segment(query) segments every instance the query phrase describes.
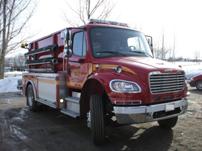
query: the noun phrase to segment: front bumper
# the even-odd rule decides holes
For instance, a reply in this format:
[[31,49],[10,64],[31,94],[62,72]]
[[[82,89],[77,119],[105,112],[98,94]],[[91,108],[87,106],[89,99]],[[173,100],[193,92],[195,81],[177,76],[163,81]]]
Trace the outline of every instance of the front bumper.
[[182,99],[172,102],[164,103],[152,105],[142,106],[134,106],[130,107],[122,106],[114,106],[114,112],[118,123],[123,124],[129,124],[142,123],[166,119],[180,115],[186,112],[188,106],[188,102],[187,99]]

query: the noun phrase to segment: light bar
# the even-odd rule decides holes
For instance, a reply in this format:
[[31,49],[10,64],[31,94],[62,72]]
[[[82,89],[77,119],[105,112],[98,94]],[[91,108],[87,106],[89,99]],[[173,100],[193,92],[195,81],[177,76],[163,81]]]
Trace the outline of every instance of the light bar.
[[90,19],[89,24],[104,24],[115,25],[127,27],[129,26],[125,23],[116,22],[112,21],[102,20],[94,19]]

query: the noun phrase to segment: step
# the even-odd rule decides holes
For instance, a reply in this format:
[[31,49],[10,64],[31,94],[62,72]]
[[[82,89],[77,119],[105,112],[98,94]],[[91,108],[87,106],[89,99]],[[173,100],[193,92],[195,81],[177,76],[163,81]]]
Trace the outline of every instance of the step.
[[62,109],[61,111],[62,113],[70,116],[74,118],[81,116],[80,115],[80,114],[67,109]]
[[56,108],[55,102],[54,104],[53,102],[42,99],[39,98],[35,100],[50,107],[55,108]]
[[65,98],[66,104],[66,108],[63,109],[66,110],[69,112],[71,112],[75,113],[80,114],[80,98],[74,97],[67,97]]
[[66,96],[65,101],[70,102],[77,104],[79,104],[80,100],[80,98],[74,97],[67,97]]

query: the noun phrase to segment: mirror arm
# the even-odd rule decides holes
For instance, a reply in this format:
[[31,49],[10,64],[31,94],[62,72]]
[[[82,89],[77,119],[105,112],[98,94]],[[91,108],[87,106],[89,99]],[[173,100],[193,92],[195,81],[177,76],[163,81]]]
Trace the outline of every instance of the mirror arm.
[[152,36],[146,35],[145,36],[146,38],[150,47],[152,54],[154,54],[153,49],[153,40]]

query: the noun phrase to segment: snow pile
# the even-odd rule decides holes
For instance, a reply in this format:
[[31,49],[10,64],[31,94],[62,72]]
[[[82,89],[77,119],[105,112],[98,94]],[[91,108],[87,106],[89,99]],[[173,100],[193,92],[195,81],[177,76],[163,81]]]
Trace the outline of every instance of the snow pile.
[[200,73],[202,72],[202,62],[174,62],[174,64],[175,64],[182,67],[183,71],[184,70],[186,74],[187,75],[193,74]]
[[0,93],[15,92],[20,92],[17,88],[17,84],[19,79],[22,79],[22,72],[15,71],[13,72],[6,72],[5,74],[5,78],[0,80]]
[[197,63],[195,64],[185,65],[181,67],[186,71],[184,72],[188,73],[186,74],[199,71],[202,71],[202,64]]
[[4,78],[5,77],[11,77],[22,76],[22,72],[18,71],[14,71],[10,72],[5,72]]
[[22,77],[21,76],[17,76],[15,77],[8,77],[4,79],[1,79],[0,82],[0,93],[15,92],[19,92],[19,90],[17,88],[17,83],[18,79],[22,79]]

